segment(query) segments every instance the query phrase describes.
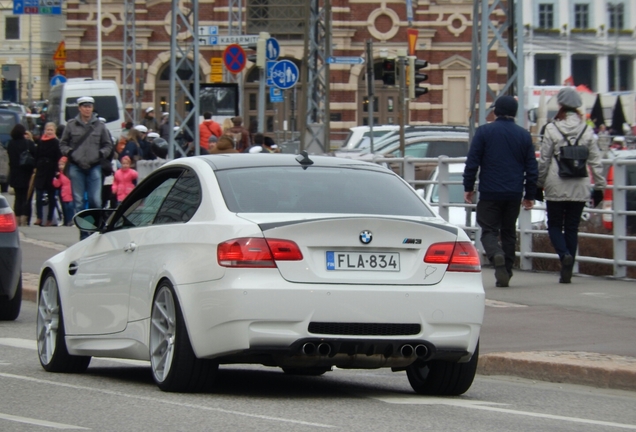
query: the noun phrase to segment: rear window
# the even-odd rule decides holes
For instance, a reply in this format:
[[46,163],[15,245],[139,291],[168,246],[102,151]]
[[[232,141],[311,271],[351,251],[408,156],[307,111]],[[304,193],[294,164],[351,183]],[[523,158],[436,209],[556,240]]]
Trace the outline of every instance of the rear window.
[[[99,117],[103,117],[107,122],[118,121],[119,119],[119,111],[116,96],[91,96],[95,99],[94,111]],[[65,118],[66,122],[76,117],[78,113],[77,98],[67,98],[65,106]]]
[[340,167],[311,167],[304,169],[300,167],[272,167],[237,169],[217,171],[216,174],[227,206],[232,212],[278,213],[333,213],[432,217],[430,210],[424,205],[415,192],[392,173]]

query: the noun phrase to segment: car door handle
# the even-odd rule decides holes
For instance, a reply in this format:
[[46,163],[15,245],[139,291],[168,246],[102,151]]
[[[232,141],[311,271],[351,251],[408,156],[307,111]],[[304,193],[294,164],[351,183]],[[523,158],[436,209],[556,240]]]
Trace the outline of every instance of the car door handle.
[[135,250],[136,248],[136,244],[132,242],[130,243],[124,247],[124,252],[131,252]]

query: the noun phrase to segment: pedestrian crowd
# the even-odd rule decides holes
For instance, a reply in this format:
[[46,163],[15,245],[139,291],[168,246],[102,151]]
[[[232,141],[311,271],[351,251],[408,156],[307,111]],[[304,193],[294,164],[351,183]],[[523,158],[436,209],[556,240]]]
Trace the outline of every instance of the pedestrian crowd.
[[[51,122],[45,124],[41,136],[34,136],[22,123],[14,126],[6,150],[8,171],[5,176],[9,180],[3,186],[3,193],[7,184],[13,188],[15,196],[14,210],[19,226],[31,225],[33,196],[35,196],[36,218],[33,225],[45,226],[73,225],[73,218],[76,213],[86,208],[115,208],[134,189],[138,178],[136,164],[141,160],[166,159],[170,134],[169,113],[163,112],[158,121],[152,107],[147,108],[140,123],[124,122],[120,137],[112,137],[102,118],[94,110],[95,101],[91,96],[77,98],[78,114],[65,125],[57,125]],[[212,113],[206,111],[198,128],[200,148],[199,153],[195,151],[193,138],[177,124],[174,128],[174,139],[181,147],[185,155],[259,152],[276,153],[280,151],[270,138],[257,133],[254,137],[243,125],[243,119],[239,116],[226,119],[222,125],[213,120]],[[89,234],[81,230],[80,240]],[[175,151],[175,157],[182,156]]]

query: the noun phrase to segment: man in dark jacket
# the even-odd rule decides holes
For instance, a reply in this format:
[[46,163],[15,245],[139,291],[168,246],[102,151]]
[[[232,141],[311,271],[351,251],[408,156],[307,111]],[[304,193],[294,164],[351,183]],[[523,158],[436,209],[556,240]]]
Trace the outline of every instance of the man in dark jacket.
[[[86,96],[78,98],[79,114],[68,122],[60,141],[60,148],[62,155],[68,157],[69,167],[69,176],[72,186],[75,210],[77,213],[84,208],[84,193],[88,195],[88,204],[90,208],[102,208],[101,196],[102,182],[102,170],[100,162],[104,159],[108,160],[113,150],[113,144],[108,130],[93,111],[94,99]],[[81,231],[80,239],[87,237],[88,233]]]
[[479,200],[477,206],[477,222],[482,229],[481,240],[488,258],[495,266],[496,286],[507,287],[512,273],[512,267],[515,259],[516,223],[522,203],[525,210],[530,210],[534,205],[538,172],[534,146],[529,132],[517,125],[515,119],[518,107],[517,101],[511,96],[501,96],[495,102],[495,121],[478,128],[471,143],[463,176],[466,203],[473,203],[475,181],[479,169]]

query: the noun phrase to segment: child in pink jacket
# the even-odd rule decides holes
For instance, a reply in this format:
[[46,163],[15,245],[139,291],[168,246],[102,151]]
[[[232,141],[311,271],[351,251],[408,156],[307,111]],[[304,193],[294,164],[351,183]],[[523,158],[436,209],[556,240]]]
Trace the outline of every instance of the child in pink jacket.
[[71,180],[64,174],[67,161],[67,157],[62,156],[58,162],[58,171],[52,181],[52,186],[60,190],[60,197],[62,204],[64,223],[65,226],[73,226],[74,208]]
[[124,199],[134,188],[138,177],[138,173],[134,169],[130,168],[131,164],[131,158],[125,155],[121,160],[121,168],[115,172],[112,188],[113,192],[116,196],[119,205]]

